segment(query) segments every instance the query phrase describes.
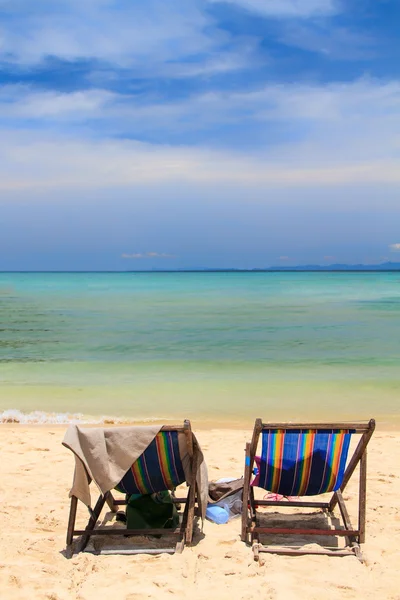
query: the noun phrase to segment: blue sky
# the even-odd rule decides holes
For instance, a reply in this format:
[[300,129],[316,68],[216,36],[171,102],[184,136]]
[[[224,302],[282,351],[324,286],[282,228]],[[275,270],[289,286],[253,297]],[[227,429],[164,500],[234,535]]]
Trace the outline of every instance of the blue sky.
[[281,264],[400,261],[400,4],[394,0],[167,0],[0,0],[0,269],[139,269],[199,267],[258,267]]

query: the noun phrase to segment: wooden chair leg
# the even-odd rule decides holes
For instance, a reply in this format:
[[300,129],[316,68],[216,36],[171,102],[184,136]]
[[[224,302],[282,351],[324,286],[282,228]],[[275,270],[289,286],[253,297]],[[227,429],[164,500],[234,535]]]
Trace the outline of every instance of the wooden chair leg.
[[[102,496],[100,496],[93,510],[87,526],[85,531],[90,532],[94,529],[98,519],[106,501],[107,501],[107,497],[109,492],[108,492]],[[90,535],[84,534],[81,539],[77,547],[77,553],[82,552],[85,548],[88,542]]]
[[359,532],[359,542],[360,544],[365,542],[365,536],[366,514],[366,483],[367,461],[367,450],[365,449],[360,461],[359,488],[359,521],[358,526]]
[[108,494],[106,500],[107,503],[109,507],[112,512],[116,513],[118,509],[117,505],[114,504],[114,498],[111,492],[108,492]]
[[183,536],[183,538],[179,541],[177,543],[175,547],[175,553],[180,554],[183,552],[185,545],[185,536]]
[[254,489],[251,485],[250,488],[249,496],[250,506],[250,512],[251,520],[255,522],[256,522],[256,509],[255,504]]
[[250,447],[250,443],[246,443],[245,461],[244,482],[243,491],[242,514],[242,521],[241,538],[243,542],[247,541],[248,516],[249,510],[248,506],[249,502],[249,494],[251,470]]
[[186,524],[185,533],[185,538],[186,542],[190,545],[192,541],[193,536],[194,518],[194,513],[195,503],[194,498],[188,500],[188,507]]
[[181,526],[181,531],[184,532],[186,528],[188,518],[189,500],[189,493],[188,491],[188,495],[184,503],[185,504],[182,517]]
[[192,463],[192,474],[191,483],[188,494],[187,503],[187,518],[185,536],[186,543],[190,544],[193,536],[194,516],[196,497],[196,489],[197,487],[196,478],[198,462],[198,454],[197,449],[194,453]]
[[76,496],[72,496],[71,499],[70,511],[69,516],[66,541],[67,546],[71,546],[73,539],[73,535],[76,517],[77,508],[77,504],[78,500]]

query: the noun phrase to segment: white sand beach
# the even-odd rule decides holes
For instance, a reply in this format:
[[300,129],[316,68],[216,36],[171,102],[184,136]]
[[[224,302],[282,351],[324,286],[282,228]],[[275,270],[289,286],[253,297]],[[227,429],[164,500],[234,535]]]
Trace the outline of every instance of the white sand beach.
[[[5,425],[0,428],[1,458],[1,493],[0,594],[5,600],[34,599],[65,600],[111,599],[128,600],[183,598],[204,599],[316,599],[362,598],[400,600],[400,550],[398,542],[400,534],[400,432],[377,431],[370,442],[368,460],[367,517],[367,538],[363,550],[365,563],[361,564],[355,557],[302,556],[296,557],[265,555],[265,565],[259,566],[253,559],[251,549],[240,541],[240,520],[219,526],[206,521],[203,536],[197,531],[192,547],[186,547],[182,555],[99,556],[83,553],[69,560],[63,555],[69,506],[68,494],[72,479],[74,461],[71,453],[61,445],[65,430],[65,426],[39,426]],[[225,476],[242,476],[244,447],[252,432],[248,430],[197,430],[194,422],[193,427],[200,442],[209,468],[210,480]],[[356,516],[357,477],[345,490],[350,512]],[[78,523],[84,525],[87,518],[86,510],[81,506]]]

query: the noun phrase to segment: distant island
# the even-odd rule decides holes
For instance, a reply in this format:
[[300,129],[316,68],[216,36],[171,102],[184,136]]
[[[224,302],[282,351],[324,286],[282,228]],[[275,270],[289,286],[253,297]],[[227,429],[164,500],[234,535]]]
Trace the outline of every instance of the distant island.
[[344,264],[316,265],[282,266],[275,266],[260,270],[273,271],[396,271],[400,270],[400,263],[388,262],[378,264]]

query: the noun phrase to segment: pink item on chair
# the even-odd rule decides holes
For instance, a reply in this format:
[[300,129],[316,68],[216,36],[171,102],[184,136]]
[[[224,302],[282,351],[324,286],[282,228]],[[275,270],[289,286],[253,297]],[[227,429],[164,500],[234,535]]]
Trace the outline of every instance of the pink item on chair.
[[[286,499],[289,501],[297,500],[299,498],[296,496],[285,496],[280,494],[269,492],[264,496],[264,500],[279,501]],[[256,464],[256,469],[252,472],[256,475],[250,485],[258,488],[259,484],[260,472],[261,461],[261,457],[255,455],[254,460]]]

